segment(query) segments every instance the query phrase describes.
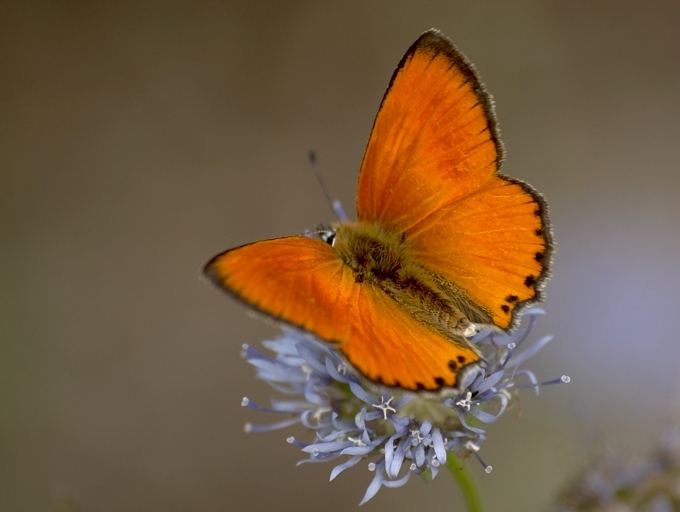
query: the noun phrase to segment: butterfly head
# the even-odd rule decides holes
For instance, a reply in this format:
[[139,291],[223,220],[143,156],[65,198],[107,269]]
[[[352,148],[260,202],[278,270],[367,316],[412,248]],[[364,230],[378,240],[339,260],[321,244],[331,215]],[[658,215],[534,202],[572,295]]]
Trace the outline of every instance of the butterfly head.
[[320,233],[320,237],[322,241],[323,241],[332,247],[335,245],[335,241],[336,235],[335,231],[331,229],[327,229]]

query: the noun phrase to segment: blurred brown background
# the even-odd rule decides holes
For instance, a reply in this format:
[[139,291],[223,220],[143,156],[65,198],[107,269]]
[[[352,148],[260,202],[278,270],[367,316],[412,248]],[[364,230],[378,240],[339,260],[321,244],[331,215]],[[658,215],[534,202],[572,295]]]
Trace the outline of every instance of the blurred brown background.
[[[543,389],[539,398],[524,392],[522,419],[507,415],[493,427],[481,454],[495,469],[487,476],[473,463],[489,510],[541,510],[592,449],[586,438],[599,432],[631,452],[650,448],[670,416],[679,391],[680,343],[677,327],[680,283],[679,236],[680,3],[676,1],[387,1],[313,2],[300,0],[259,2],[0,2],[0,506],[0,510],[101,511],[354,510],[372,476],[362,464],[328,484],[331,465],[294,465],[302,455],[284,441],[295,429],[260,435],[243,433],[243,423],[271,421],[239,405],[244,394],[265,403],[270,395],[239,356],[240,345],[274,335],[278,331],[254,319],[198,276],[202,264],[219,251],[257,239],[298,233],[333,219],[307,162],[307,149],[316,148],[331,191],[352,211],[357,172],[375,112],[397,61],[421,32],[433,26],[444,30],[476,65],[494,98],[508,155],[504,172],[534,184],[549,200],[559,248],[544,317],[536,333],[557,336],[530,365],[542,380],[571,374],[571,385]],[[399,490],[384,489],[362,510],[451,510],[460,498],[451,478],[443,473],[431,486],[415,479]]]

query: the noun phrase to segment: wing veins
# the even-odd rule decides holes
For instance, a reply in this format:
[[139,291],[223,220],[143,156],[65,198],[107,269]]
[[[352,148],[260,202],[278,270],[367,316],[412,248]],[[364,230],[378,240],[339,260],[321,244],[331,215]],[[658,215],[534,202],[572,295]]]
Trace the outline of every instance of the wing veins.
[[[397,179],[395,181],[395,188],[406,173],[402,169],[406,168],[410,168],[414,166],[410,165],[414,157],[414,147],[417,147],[419,138],[420,135],[435,114],[442,114],[435,108],[429,108],[438,102],[439,98],[433,94],[429,101],[423,104],[431,111],[424,122],[422,122],[417,132],[412,137],[411,141],[408,145],[408,158],[403,161],[401,165],[402,171],[398,175]],[[404,108],[401,121],[412,113],[414,105],[412,103],[409,108]],[[430,66],[434,59],[433,57],[421,74],[421,76],[425,74],[425,72]],[[422,106],[418,104],[419,110],[423,110]],[[456,90],[460,88],[459,86]]]

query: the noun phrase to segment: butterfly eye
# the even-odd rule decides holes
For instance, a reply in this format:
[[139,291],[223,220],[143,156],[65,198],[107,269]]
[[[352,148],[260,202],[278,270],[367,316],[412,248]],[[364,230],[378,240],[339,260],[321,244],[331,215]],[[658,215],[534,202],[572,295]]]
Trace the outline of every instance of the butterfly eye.
[[327,229],[323,231],[322,231],[319,236],[320,236],[321,240],[333,247],[335,243],[335,238],[336,232],[332,229]]

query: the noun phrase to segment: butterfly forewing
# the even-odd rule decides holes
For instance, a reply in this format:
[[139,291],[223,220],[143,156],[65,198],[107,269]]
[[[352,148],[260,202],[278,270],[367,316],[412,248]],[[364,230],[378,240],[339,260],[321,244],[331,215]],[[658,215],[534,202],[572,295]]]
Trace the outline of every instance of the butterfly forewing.
[[360,172],[357,194],[357,212],[360,220],[374,222],[402,232],[451,202],[464,197],[484,184],[496,172],[500,149],[490,116],[490,103],[466,60],[445,37],[434,30],[422,35],[408,51],[397,68],[376,117]]

